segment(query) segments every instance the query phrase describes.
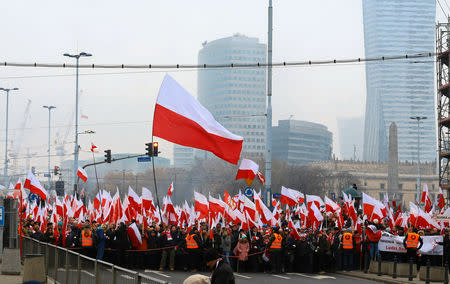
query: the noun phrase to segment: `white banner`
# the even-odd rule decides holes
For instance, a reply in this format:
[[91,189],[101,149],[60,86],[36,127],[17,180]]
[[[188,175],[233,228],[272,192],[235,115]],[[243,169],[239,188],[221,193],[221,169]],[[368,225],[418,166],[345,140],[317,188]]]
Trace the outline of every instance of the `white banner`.
[[[381,251],[391,252],[406,253],[406,250],[403,245],[403,241],[405,237],[399,236],[395,236],[387,232],[383,232],[380,240],[378,244],[378,249]],[[423,242],[423,247],[419,250],[418,254],[431,255],[443,255],[443,246],[436,243],[443,241],[443,237],[439,235],[439,236],[422,236]]]

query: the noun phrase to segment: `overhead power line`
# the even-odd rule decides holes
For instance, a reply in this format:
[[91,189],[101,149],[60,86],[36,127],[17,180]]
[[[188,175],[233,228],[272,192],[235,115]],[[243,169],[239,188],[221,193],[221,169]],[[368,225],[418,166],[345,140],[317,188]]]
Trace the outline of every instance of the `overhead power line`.
[[[79,76],[90,76],[125,75],[131,75],[142,74],[142,75],[158,73],[175,72],[197,72],[198,69],[189,69],[156,69],[152,70],[148,69],[143,71],[128,71],[106,72],[102,72],[80,73]],[[392,65],[405,64],[420,64],[435,63],[435,60],[406,61],[402,61],[384,60],[386,61],[356,62],[350,63],[340,64],[340,66],[361,66],[361,63],[372,64],[388,64]],[[34,75],[24,75],[10,76],[0,77],[1,80],[14,79],[22,79],[45,78],[66,77],[77,76],[74,72],[73,74],[56,74]],[[310,65],[284,66],[276,66],[273,68],[277,69],[284,68],[282,69],[293,68],[303,68],[326,67],[332,67],[337,65],[333,63],[332,64]],[[223,67],[221,68],[211,68],[203,69],[209,71],[218,70],[229,69],[229,67]],[[247,67],[244,69],[257,69],[262,67]]]
[[[154,65],[150,64],[82,64],[78,65],[79,68],[88,69],[199,69],[222,68],[238,68],[261,67],[268,67],[270,64],[263,62],[258,62],[256,63],[237,63],[215,64],[158,64]],[[429,53],[422,53],[393,56],[386,56],[367,58],[336,59],[320,60],[292,61],[275,62],[271,64],[272,67],[295,66],[322,65],[327,64],[359,63],[364,62],[384,61],[393,60],[412,59],[429,57],[433,57],[437,54],[434,51]],[[4,62],[0,62],[0,66],[9,67],[29,67],[52,68],[76,68],[77,64],[55,63],[23,63],[2,61]]]

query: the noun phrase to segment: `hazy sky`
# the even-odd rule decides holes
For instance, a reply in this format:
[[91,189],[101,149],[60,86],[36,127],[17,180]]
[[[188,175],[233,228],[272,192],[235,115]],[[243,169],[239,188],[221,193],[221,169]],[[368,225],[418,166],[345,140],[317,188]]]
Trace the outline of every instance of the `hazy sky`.
[[[261,42],[267,43],[267,0],[240,0],[104,1],[41,1],[1,1],[0,8],[3,12],[0,21],[1,30],[0,61],[33,62],[73,62],[61,55],[66,52],[85,51],[94,54],[90,59],[83,58],[81,63],[191,64],[197,62],[197,55],[203,41],[209,41],[238,33],[260,38]],[[81,150],[87,151],[92,140],[101,150],[112,149],[112,153],[145,151],[145,143],[151,140],[151,123],[156,96],[165,71],[119,70],[81,70],[80,87],[82,91],[80,107],[89,118],[80,120],[80,132],[90,128],[97,133],[91,136],[80,135]],[[287,61],[364,57],[362,14],[361,0],[274,0],[274,34],[273,61]],[[364,115],[365,91],[364,65],[275,68],[273,74],[274,125],[281,119],[293,118],[323,123],[334,133],[334,153],[339,153],[336,118]],[[41,106],[51,104],[57,107],[52,120],[52,145],[57,131],[62,138],[68,126],[74,124],[75,88],[74,70],[0,67],[0,87],[19,87],[20,91],[10,96],[10,140],[19,135],[18,129],[23,122],[25,105],[28,99],[32,100],[31,115],[22,143],[22,157],[27,146],[39,156],[47,155],[48,112]],[[168,72],[196,96],[197,71]],[[0,160],[3,168],[5,108],[5,96],[0,97]],[[172,159],[172,143],[160,143],[162,155]],[[74,131],[72,127],[66,140],[69,153],[73,151]],[[46,168],[47,158],[34,158],[31,164]],[[81,152],[80,159],[89,158],[90,154]],[[438,19],[444,18],[438,12]]]

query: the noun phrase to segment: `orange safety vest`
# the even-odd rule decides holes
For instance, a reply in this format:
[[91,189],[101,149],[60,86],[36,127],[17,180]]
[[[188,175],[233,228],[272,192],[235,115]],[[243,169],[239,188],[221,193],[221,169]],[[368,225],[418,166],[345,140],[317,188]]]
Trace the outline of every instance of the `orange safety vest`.
[[186,245],[187,249],[194,249],[198,248],[198,245],[193,236],[195,235],[191,234],[188,234],[186,237]]
[[353,243],[352,234],[347,232],[343,234],[343,249],[353,249]]
[[414,233],[409,233],[407,234],[406,243],[406,247],[408,248],[412,248],[417,249],[419,245],[419,240],[420,236],[418,234]]
[[272,243],[270,248],[273,249],[281,249],[282,240],[282,236],[280,234],[274,233],[275,239]]
[[89,230],[87,235],[83,230],[81,239],[82,247],[92,247],[93,245],[93,241],[92,234],[91,230],[90,232]]

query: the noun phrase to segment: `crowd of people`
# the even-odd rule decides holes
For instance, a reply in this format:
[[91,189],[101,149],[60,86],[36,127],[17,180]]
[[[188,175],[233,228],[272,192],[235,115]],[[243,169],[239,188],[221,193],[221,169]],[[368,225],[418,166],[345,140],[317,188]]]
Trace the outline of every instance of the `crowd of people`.
[[[247,231],[239,229],[239,225],[218,224],[210,229],[206,223],[196,224],[188,228],[171,225],[152,223],[145,227],[141,224],[136,224],[140,234],[140,242],[136,242],[127,228],[136,222],[113,224],[99,224],[87,221],[79,222],[73,218],[69,219],[66,233],[62,231],[63,225],[61,221],[56,224],[49,222],[45,231],[41,231],[41,224],[32,220],[22,220],[22,235],[31,237],[37,240],[80,251],[87,256],[107,261],[120,266],[136,269],[206,271],[205,251],[214,247],[220,254],[222,259],[231,265],[236,272],[257,272],[280,273],[286,272],[315,273],[338,271],[363,270],[372,259],[392,260],[396,258],[398,262],[407,262],[411,257],[419,266],[430,260],[432,265],[442,266],[450,262],[450,230],[446,229],[441,231],[434,229],[417,230],[411,226],[406,230],[400,226],[395,226],[392,230],[383,220],[365,221],[361,231],[353,229],[350,220],[340,230],[331,219],[325,220],[323,227],[318,230],[307,228],[298,228],[295,233],[288,223],[285,212],[281,213],[279,226],[271,227],[263,225],[259,228],[254,226]],[[407,253],[398,253],[379,251],[378,244],[381,234],[367,234],[365,229],[369,226],[375,227],[379,232],[386,231],[395,236],[402,236]],[[422,244],[422,236],[444,234],[443,241],[435,244],[443,246],[444,256],[425,256],[417,253]]]

